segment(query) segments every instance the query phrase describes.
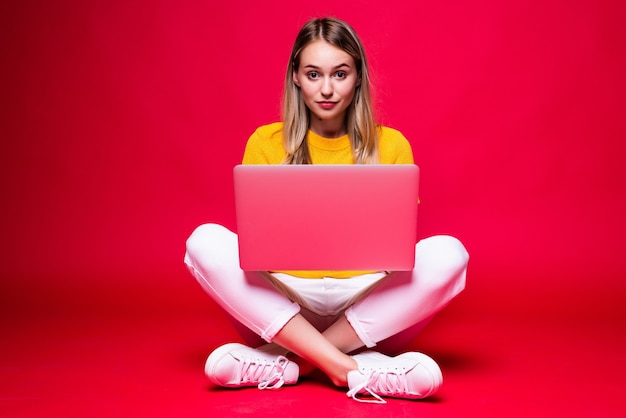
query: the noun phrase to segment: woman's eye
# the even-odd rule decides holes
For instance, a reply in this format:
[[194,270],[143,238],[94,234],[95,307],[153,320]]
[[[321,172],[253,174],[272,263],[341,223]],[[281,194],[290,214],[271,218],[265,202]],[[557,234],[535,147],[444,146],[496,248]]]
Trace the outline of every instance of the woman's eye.
[[337,78],[345,78],[347,74],[343,71],[339,71],[335,74]]
[[319,74],[316,72],[309,72],[307,75],[309,79],[315,79],[319,78]]

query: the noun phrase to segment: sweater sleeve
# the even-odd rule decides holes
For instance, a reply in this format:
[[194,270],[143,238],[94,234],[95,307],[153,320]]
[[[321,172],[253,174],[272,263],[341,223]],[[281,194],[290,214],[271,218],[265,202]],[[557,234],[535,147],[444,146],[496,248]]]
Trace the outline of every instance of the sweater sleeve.
[[249,138],[246,145],[243,157],[242,164],[280,164],[285,157],[285,153],[282,140],[282,124],[278,123],[272,124],[259,127]]
[[411,146],[409,142],[402,133],[394,129],[386,127],[382,127],[379,143],[380,160],[382,164],[413,164],[414,162],[413,154]]

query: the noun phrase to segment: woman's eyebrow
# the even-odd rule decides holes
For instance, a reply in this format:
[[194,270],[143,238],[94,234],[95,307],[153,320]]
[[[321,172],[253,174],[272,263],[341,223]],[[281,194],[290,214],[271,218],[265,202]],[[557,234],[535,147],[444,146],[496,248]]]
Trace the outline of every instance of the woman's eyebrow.
[[[352,68],[351,67],[349,64],[345,63],[341,63],[341,64],[334,66],[333,69],[338,69],[344,67]],[[322,68],[313,64],[308,64],[303,67],[305,68],[315,69],[319,69]]]

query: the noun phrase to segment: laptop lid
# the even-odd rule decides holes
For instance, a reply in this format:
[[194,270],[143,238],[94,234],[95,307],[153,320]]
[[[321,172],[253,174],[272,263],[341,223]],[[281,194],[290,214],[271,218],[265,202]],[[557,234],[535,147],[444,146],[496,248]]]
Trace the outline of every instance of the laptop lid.
[[419,168],[415,165],[239,165],[234,168],[235,198],[241,269],[246,270],[411,270],[414,264],[418,195]]

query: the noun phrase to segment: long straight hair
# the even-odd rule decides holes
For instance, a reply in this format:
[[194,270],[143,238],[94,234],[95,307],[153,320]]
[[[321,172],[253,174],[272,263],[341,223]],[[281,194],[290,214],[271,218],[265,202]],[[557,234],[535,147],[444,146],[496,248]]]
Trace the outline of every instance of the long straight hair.
[[307,135],[310,123],[310,112],[305,104],[300,88],[293,82],[293,73],[299,69],[301,53],[309,43],[318,40],[323,40],[349,54],[354,60],[356,66],[358,79],[353,99],[346,111],[346,129],[350,139],[355,164],[374,164],[379,162],[378,151],[378,128],[375,122],[371,96],[371,86],[366,56],[362,44],[355,31],[345,22],[335,18],[327,17],[313,19],[307,22],[299,32],[293,46],[286,73],[282,106],[284,147],[287,154],[283,162],[285,164],[312,164],[307,139]]

